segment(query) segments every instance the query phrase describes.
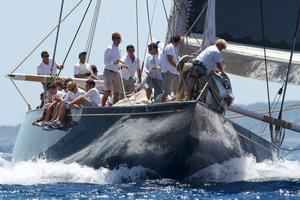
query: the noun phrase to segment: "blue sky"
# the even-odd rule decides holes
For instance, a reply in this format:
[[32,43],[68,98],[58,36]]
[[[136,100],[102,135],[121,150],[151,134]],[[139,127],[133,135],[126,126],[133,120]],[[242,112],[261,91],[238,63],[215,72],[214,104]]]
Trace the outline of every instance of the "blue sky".
[[[15,0],[1,2],[0,23],[2,25],[0,39],[2,64],[1,62],[0,83],[2,92],[1,103],[0,125],[13,125],[21,123],[22,119],[27,108],[10,81],[3,77],[11,71],[57,23],[61,1],[57,0],[27,0],[25,1]],[[105,47],[111,43],[111,33],[117,31],[122,34],[122,46],[124,50],[127,44],[136,45],[135,2],[135,0],[102,0],[100,14],[91,56],[90,63],[97,65],[101,71],[103,68],[103,55]],[[267,97],[266,92],[265,82],[230,75],[235,97],[235,103],[242,104],[248,104],[258,102],[266,102]],[[56,58],[57,63],[62,62],[88,2],[88,0],[84,0],[84,3],[70,17],[62,26],[61,31]],[[84,50],[91,20],[93,12],[90,12],[81,30],[68,59],[61,76],[73,76],[73,65],[78,61],[77,58],[80,51]],[[47,49],[52,56],[54,46],[55,34],[53,34],[21,67],[18,73],[36,73],[36,67],[40,60],[40,52]],[[152,31],[153,37],[158,40],[164,41],[167,28],[166,20],[163,10],[162,1],[158,0]],[[145,0],[139,0],[139,29],[140,57],[143,57],[145,47],[147,43],[148,28],[147,21]],[[39,102],[39,94],[41,91],[41,85],[36,83],[20,82],[18,80],[17,84],[23,92],[28,101],[35,107]],[[287,94],[287,100],[300,100],[299,86],[289,86]],[[65,1],[65,13],[72,8],[79,0]],[[270,88],[272,100],[281,85],[272,83]],[[152,12],[155,0],[149,0],[150,6],[150,11]],[[168,12],[170,9],[171,0],[165,0]]]

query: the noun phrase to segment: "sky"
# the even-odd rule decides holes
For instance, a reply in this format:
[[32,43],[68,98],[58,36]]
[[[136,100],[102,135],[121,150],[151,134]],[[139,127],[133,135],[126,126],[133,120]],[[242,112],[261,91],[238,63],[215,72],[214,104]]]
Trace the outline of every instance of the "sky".
[[[0,34],[0,55],[2,59],[0,74],[0,82],[2,94],[0,101],[1,110],[0,115],[0,125],[13,125],[20,124],[27,110],[26,105],[9,79],[5,78],[5,75],[10,73],[25,57],[48,33],[57,24],[58,20],[61,2],[60,0],[27,0],[25,1],[15,0],[1,2],[0,23],[2,26]],[[136,46],[137,42],[135,0],[102,0],[102,1],[90,62],[98,67],[99,71],[103,71],[103,58],[105,48],[111,43],[111,32],[121,32],[122,38],[121,48],[124,55],[126,45],[131,44]],[[266,88],[266,82],[230,75],[232,85],[236,104],[248,104],[267,101]],[[58,64],[62,62],[64,58],[87,5],[89,1],[85,0],[80,6],[62,25],[57,49],[56,60]],[[90,10],[67,60],[61,76],[68,77],[73,77],[73,65],[78,62],[78,53],[84,50],[86,43],[93,12],[93,10]],[[54,33],[17,71],[17,73],[26,73],[35,74],[37,64],[41,61],[40,52],[46,49],[53,56],[53,52],[55,39]],[[142,61],[147,42],[148,30],[147,17],[145,0],[138,0],[139,20],[139,49],[138,54]],[[164,41],[167,29],[167,24],[162,5],[162,1],[158,0],[157,2],[152,29],[153,38],[160,41]],[[39,104],[39,93],[42,91],[40,83],[34,83],[17,81],[16,83],[26,98],[33,107]],[[288,86],[286,100],[300,100],[299,86]],[[270,83],[271,100],[274,98],[281,84]],[[65,1],[64,14],[66,14],[79,0]],[[153,11],[155,0],[149,0],[150,13],[154,12]],[[167,11],[170,12],[171,0],[165,0]],[[94,1],[91,8],[94,8]]]

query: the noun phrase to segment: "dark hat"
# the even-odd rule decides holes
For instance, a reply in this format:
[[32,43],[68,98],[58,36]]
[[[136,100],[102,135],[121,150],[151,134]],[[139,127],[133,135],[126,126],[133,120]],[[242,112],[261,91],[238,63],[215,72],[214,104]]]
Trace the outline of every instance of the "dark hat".
[[46,91],[47,90],[54,88],[54,84],[51,83],[47,83],[46,87]]
[[87,52],[81,52],[80,54],[79,52],[79,57],[84,56],[82,55],[87,55]]
[[127,52],[129,49],[135,49],[133,45],[128,45],[126,48]]

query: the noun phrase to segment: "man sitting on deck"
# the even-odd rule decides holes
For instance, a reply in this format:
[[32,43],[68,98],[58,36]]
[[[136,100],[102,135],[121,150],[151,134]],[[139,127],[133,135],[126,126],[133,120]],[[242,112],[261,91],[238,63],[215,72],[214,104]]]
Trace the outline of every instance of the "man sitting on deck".
[[62,101],[61,106],[60,104],[58,115],[56,119],[52,121],[49,125],[53,127],[58,127],[62,125],[62,122],[65,118],[67,113],[67,109],[69,109],[70,105],[71,102],[78,97],[82,95],[86,95],[86,92],[83,90],[77,87],[77,84],[73,81],[69,81],[67,85],[67,88],[68,92],[66,96]]
[[102,105],[101,102],[101,98],[99,92],[95,86],[96,84],[94,80],[90,79],[86,81],[86,94],[78,97],[68,104],[73,107],[91,106],[94,107],[99,107]]
[[46,113],[45,116],[44,123],[46,123],[52,119],[52,115],[54,112],[56,106],[59,101],[60,101],[64,94],[65,93],[57,89],[57,87],[56,83],[48,83],[47,86],[47,92],[48,92],[50,97],[49,102],[45,105],[45,109]]
[[86,60],[87,52],[81,52],[79,55],[79,61],[74,67],[74,77],[77,78],[90,78],[88,77],[94,78],[93,72],[90,64],[86,63]]

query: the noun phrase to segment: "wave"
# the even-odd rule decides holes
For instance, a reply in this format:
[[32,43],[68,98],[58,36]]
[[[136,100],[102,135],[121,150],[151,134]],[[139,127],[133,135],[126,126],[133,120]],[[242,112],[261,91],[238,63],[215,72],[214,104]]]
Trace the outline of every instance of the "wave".
[[15,162],[10,161],[10,155],[1,153],[0,156],[0,184],[18,184],[22,185],[43,184],[60,183],[58,182],[79,183],[102,184],[112,184],[119,183],[125,181],[137,181],[147,176],[148,170],[140,166],[136,167],[128,168],[125,166],[120,166],[120,168],[116,170],[110,170],[103,167],[99,169],[95,169],[80,165],[76,163],[68,164],[60,162],[48,162],[45,160],[30,161],[13,163]]
[[274,161],[267,160],[263,162],[257,163],[255,158],[252,156],[246,156],[248,157],[236,158],[232,159],[221,164],[216,163],[204,169],[199,171],[188,178],[189,181],[204,182],[211,182],[220,183],[224,182],[228,183],[230,182],[247,181],[254,182],[277,181],[300,181],[300,162],[296,160],[286,160]]
[[[153,176],[153,171],[140,166],[129,168],[125,166],[120,166],[119,169],[112,170],[102,167],[100,169],[96,169],[80,165],[76,163],[67,164],[60,162],[48,162],[45,160],[29,161],[19,162],[15,163],[11,161],[11,154],[0,153],[0,184],[14,184],[27,185],[38,184],[67,183],[111,184],[127,182],[134,182],[143,181]],[[290,161],[286,160],[273,162],[271,161],[265,161],[258,164],[253,156],[247,156],[249,157],[235,158],[220,164],[214,164],[194,174],[187,179],[189,182],[200,183],[227,183],[243,181],[255,182],[278,181],[300,181],[300,161]]]

